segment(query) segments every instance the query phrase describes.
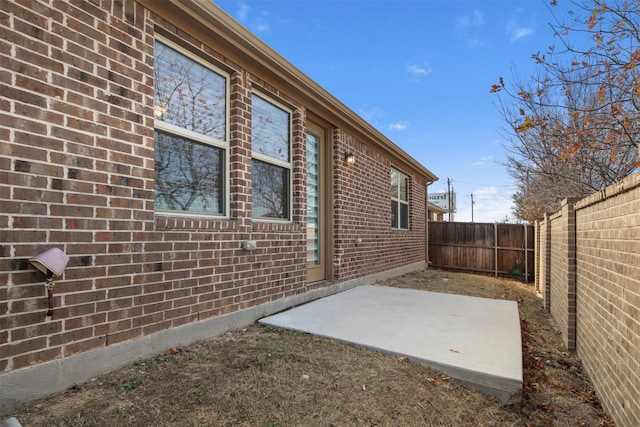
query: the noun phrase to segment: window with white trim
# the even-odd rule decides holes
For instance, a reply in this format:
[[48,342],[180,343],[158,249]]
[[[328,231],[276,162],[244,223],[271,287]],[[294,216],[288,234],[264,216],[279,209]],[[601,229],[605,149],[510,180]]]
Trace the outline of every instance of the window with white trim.
[[291,117],[291,112],[259,95],[252,94],[252,217],[258,219],[269,219],[290,220],[291,216]]
[[154,148],[155,168],[155,210],[162,211],[226,216],[227,196],[227,172],[226,168],[228,147],[227,126],[227,116],[228,77],[200,59],[188,56],[177,46],[167,42],[155,40],[155,58],[154,113],[155,117]]
[[391,227],[395,229],[409,229],[409,178],[403,174],[392,168],[390,172],[391,190]]

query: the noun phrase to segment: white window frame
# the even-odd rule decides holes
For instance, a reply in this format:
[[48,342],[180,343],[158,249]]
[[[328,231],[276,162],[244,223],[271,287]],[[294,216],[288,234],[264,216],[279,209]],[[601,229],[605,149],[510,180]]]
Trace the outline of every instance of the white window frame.
[[[397,190],[396,194],[391,193],[391,202],[396,202],[397,204],[396,219],[397,217],[397,226],[395,227],[391,223],[391,228],[397,230],[409,230],[411,226],[410,221],[410,181],[409,176],[401,172],[394,168],[391,168],[389,176],[391,181],[391,175],[395,172],[398,178],[397,186]],[[405,201],[400,198],[400,191],[401,187],[400,182],[402,179],[406,180],[407,196],[406,194],[407,200]],[[407,227],[405,228],[401,227],[402,222],[401,215],[401,205],[406,205],[407,217]]]
[[[224,195],[223,200],[224,206],[221,214],[197,212],[193,212],[174,210],[155,210],[155,214],[166,216],[191,217],[211,217],[223,219],[228,219],[230,210],[230,146],[229,142],[230,136],[230,74],[226,72],[200,57],[192,53],[178,44],[157,34],[154,41],[159,41],[187,58],[193,61],[219,75],[225,79],[225,141],[205,135],[154,118],[154,131],[156,130],[209,145],[223,150],[224,154],[224,170],[222,174]],[[155,66],[154,68],[154,79],[155,77]]]
[[[289,145],[289,163],[258,152],[253,151],[253,140],[252,143],[252,160],[254,159],[266,163],[288,170],[289,174],[288,185],[288,209],[287,218],[252,217],[252,220],[258,222],[268,222],[289,223],[293,223],[293,133],[293,110],[289,107],[257,91],[252,91],[252,97],[256,96],[267,102],[288,113]],[[253,120],[253,108],[252,110],[252,122]]]

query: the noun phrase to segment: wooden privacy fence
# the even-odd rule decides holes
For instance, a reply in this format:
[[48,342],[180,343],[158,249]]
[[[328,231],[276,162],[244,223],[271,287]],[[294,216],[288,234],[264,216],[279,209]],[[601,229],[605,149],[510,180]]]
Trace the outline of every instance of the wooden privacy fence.
[[490,273],[496,275],[511,275],[528,282],[534,280],[535,244],[533,225],[492,223],[439,222],[430,222],[428,226],[429,236],[429,261],[431,267],[458,270],[481,273]]

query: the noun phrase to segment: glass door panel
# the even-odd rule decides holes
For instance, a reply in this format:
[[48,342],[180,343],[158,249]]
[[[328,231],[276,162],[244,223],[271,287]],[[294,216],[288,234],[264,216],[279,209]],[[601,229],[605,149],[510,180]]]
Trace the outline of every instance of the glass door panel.
[[326,253],[327,249],[326,240],[327,232],[326,227],[325,179],[323,171],[324,159],[324,129],[307,122],[306,147],[306,174],[307,196],[306,202],[307,210],[307,282],[314,282],[326,280]]
[[320,219],[319,192],[320,187],[319,174],[319,155],[318,151],[319,145],[319,137],[307,132],[307,169],[306,173],[307,189],[307,261],[308,265],[318,265],[320,262],[320,231],[319,227]]

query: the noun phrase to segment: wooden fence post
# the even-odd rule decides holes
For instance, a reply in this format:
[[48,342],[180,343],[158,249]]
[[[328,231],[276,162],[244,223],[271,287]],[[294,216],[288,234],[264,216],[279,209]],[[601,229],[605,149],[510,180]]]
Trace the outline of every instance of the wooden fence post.
[[497,278],[498,274],[498,237],[497,226],[498,226],[497,222],[494,222],[494,266],[495,272],[494,274]]
[[527,236],[528,228],[527,224],[523,224],[523,228],[524,236],[523,241],[524,241],[523,245],[524,263],[524,273],[525,283],[528,283],[529,278],[528,273],[528,245]]

